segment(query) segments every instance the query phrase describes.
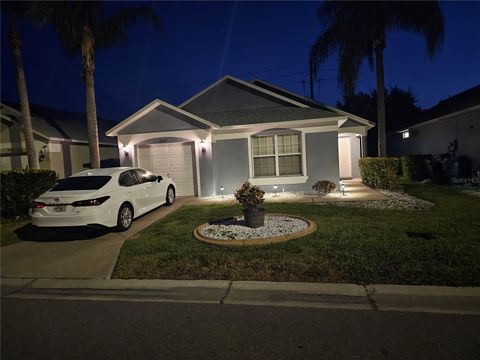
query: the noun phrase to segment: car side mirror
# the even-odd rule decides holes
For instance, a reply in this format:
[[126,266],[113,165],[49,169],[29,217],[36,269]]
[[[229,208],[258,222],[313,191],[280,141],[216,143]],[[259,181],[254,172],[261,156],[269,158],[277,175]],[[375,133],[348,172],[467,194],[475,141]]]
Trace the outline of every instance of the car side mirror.
[[159,175],[158,177],[157,175],[157,181],[160,182],[163,180],[163,177]]

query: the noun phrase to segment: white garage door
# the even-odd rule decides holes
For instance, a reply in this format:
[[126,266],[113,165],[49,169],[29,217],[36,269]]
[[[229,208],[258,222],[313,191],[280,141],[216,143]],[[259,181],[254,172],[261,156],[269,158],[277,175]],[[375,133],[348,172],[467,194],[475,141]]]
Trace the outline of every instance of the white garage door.
[[194,175],[193,168],[192,147],[191,143],[169,143],[156,145],[140,146],[137,148],[138,166],[149,170],[155,174],[165,177],[169,174],[176,184],[176,188],[177,196],[193,196],[195,192],[194,189]]

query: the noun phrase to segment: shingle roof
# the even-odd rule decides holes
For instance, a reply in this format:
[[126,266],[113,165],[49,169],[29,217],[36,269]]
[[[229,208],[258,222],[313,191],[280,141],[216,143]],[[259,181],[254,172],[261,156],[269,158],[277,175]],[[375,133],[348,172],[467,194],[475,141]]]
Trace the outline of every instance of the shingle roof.
[[[86,124],[86,115],[55,108],[47,107],[34,104],[30,104],[30,108],[32,119],[32,123],[33,129],[50,138],[70,139],[88,142],[88,132]],[[116,125],[116,122],[106,119],[98,117],[97,120],[98,124],[99,142],[101,143],[116,144],[116,139],[105,135],[105,131]],[[17,103],[4,102],[2,103],[18,111],[20,107]],[[14,120],[21,122],[19,117]]]
[[480,105],[480,85],[471,88],[441,101],[436,105],[428,109],[424,110],[421,117],[421,121],[426,121],[456,112],[476,105]]
[[310,108],[280,107],[276,107],[259,109],[239,110],[223,112],[207,113],[202,113],[196,114],[199,116],[220,126],[243,125],[264,123],[273,122],[278,122],[294,120],[298,120],[336,117],[339,115],[332,112]]

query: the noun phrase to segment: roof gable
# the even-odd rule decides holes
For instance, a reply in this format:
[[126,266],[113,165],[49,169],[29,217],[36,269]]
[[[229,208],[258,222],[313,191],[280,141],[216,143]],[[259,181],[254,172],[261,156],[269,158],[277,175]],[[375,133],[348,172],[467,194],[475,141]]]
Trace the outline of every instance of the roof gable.
[[260,109],[278,107],[306,107],[305,105],[271,92],[267,90],[236,78],[227,76],[214,83],[179,106],[181,108],[192,113],[210,113],[231,111]]
[[144,107],[128,117],[120,123],[106,132],[107,136],[115,136],[121,134],[128,134],[152,132],[174,131],[183,130],[198,129],[217,128],[217,125],[212,123],[197,116],[158,99],[151,102]]

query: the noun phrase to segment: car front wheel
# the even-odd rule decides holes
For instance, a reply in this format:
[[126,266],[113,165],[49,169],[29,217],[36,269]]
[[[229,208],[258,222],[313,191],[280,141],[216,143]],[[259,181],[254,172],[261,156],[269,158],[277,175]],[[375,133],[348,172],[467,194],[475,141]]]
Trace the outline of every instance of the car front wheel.
[[167,191],[166,200],[166,204],[169,205],[173,204],[173,203],[175,199],[175,189],[174,191],[173,187],[169,187]]
[[131,226],[133,221],[133,211],[132,207],[128,204],[122,204],[122,205],[119,210],[118,214],[117,223],[117,230],[120,231],[124,231],[128,230]]

